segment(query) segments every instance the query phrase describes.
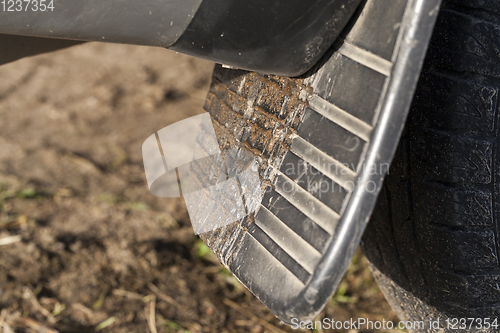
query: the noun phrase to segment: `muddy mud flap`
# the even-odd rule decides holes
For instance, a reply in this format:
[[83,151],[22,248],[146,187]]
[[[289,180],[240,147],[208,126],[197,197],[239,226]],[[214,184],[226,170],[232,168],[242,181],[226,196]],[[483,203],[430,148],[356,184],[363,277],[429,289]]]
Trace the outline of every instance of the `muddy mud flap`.
[[316,67],[300,78],[287,78],[216,67],[213,82],[205,107],[211,116],[214,129],[222,152],[237,149],[251,151],[257,163],[261,182],[262,199],[255,211],[234,222],[201,234],[203,240],[233,274],[286,324],[314,319],[329,300],[343,277],[368,222],[383,180],[396,149],[406,118],[440,4],[440,0],[369,0],[362,3],[339,39]]

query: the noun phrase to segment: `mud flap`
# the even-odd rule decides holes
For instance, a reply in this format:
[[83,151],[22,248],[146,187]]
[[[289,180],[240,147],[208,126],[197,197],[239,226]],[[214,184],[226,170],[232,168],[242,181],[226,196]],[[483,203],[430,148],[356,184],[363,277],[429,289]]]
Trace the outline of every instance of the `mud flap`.
[[233,70],[216,67],[214,80],[205,108],[212,116],[219,143],[223,147],[239,147],[253,152],[259,162],[259,172],[263,185],[263,198],[257,211],[236,222],[200,236],[233,274],[285,323],[313,320],[328,301],[343,277],[368,222],[384,178],[397,147],[440,5],[440,0],[369,0],[363,3],[341,37],[319,65],[301,78],[292,79]]

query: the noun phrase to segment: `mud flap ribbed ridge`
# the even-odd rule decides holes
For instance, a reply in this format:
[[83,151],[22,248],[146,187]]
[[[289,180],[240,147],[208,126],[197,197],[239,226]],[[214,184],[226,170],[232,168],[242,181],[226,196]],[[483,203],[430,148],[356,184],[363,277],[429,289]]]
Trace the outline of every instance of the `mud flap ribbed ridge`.
[[315,68],[301,78],[286,78],[215,67],[213,83],[204,108],[212,115],[216,136],[223,150],[238,148],[251,151],[258,162],[263,194],[262,201],[256,211],[237,222],[201,235],[204,241],[234,275],[283,321],[290,324],[293,318],[310,321],[319,313],[341,281],[368,221],[403,128],[425,53],[440,4],[440,0],[368,0],[363,3],[341,38]]

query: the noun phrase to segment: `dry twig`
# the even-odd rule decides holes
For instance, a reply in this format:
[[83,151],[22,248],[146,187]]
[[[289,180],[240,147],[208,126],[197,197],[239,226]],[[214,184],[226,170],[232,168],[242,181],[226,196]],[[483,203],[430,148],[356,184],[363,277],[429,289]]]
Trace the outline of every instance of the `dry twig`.
[[74,303],[70,306],[73,308],[83,313],[88,317],[86,318],[91,318],[93,315],[93,311],[82,304],[80,303]]
[[148,308],[146,305],[145,312],[147,320],[151,333],[157,333],[155,316],[156,304],[156,296],[154,295],[150,295],[149,310],[148,312]]
[[34,320],[33,319],[20,317],[16,321],[21,324],[34,330],[38,332],[55,333],[59,333],[59,332],[53,329],[49,328],[42,324]]
[[52,314],[39,303],[34,293],[27,287],[23,287],[23,298],[30,300],[34,308],[42,314],[48,319],[49,323],[53,324],[57,322],[57,319],[52,316]]
[[15,235],[17,236],[13,236],[5,237],[0,239],[0,246],[2,246],[12,244],[18,242],[19,242],[22,240],[22,236],[20,235]]
[[149,289],[155,293],[158,297],[168,303],[177,307],[181,307],[181,305],[174,300],[174,299],[169,296],[165,294],[157,287],[154,284],[150,283],[148,285]]
[[135,299],[139,299],[140,300],[144,299],[145,296],[141,295],[137,293],[128,291],[126,290],[118,289],[114,289],[112,292],[112,294],[119,296]]

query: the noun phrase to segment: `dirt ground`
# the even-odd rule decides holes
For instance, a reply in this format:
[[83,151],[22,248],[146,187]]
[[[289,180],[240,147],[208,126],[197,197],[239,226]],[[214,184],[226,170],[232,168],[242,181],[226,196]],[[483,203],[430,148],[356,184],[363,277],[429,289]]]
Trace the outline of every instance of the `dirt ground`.
[[[159,199],[149,193],[143,171],[141,145],[149,135],[169,124],[200,113],[208,90],[213,64],[164,50],[144,47],[104,44],[85,44],[61,51],[22,60],[0,67],[0,332],[155,332],[291,332],[291,328],[281,324],[262,304],[227,272],[193,233],[183,199]],[[373,280],[363,255],[358,251],[341,286],[321,316],[338,320],[365,317],[375,320],[397,320]]]

